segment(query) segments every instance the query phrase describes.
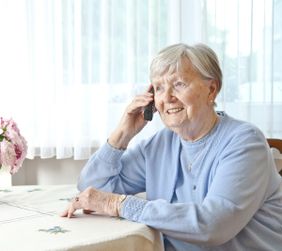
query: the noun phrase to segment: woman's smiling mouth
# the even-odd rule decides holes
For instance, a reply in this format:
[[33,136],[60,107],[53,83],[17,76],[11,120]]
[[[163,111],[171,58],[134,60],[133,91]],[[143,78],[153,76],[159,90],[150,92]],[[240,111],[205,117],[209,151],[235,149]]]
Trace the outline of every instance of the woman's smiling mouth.
[[169,114],[175,114],[183,110],[185,108],[170,108],[172,109],[168,109],[166,113]]

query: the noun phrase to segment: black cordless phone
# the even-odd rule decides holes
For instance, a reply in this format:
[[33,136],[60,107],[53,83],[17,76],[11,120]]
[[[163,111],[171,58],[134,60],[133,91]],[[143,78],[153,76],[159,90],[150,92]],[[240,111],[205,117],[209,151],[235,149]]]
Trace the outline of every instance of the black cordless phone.
[[[151,121],[153,117],[154,109],[154,101],[150,102],[144,109],[144,119],[148,121]],[[154,95],[154,88],[152,87],[149,92],[153,93]]]

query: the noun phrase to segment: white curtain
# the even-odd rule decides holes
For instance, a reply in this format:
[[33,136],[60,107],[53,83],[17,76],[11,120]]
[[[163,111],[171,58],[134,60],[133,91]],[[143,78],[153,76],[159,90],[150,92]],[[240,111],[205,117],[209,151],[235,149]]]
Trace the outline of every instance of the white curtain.
[[[85,159],[104,142],[117,123],[125,107],[134,95],[145,90],[149,83],[148,68],[153,55],[162,48],[173,43],[183,42],[188,43],[205,42],[218,52],[224,73],[224,87],[217,102],[219,111],[223,109],[230,114],[257,124],[269,136],[282,137],[282,76],[281,61],[282,55],[281,1],[249,0],[226,1],[221,0],[44,0],[0,0],[0,28],[1,32],[0,47],[0,116],[14,118],[28,142],[29,150],[27,158],[42,157]],[[162,126],[159,117],[155,116],[153,120],[131,144],[149,136]]]
[[264,132],[267,137],[273,137],[282,138],[282,0],[238,0],[234,1],[214,0],[205,0],[202,7],[204,19],[202,29],[202,39],[217,51],[220,59],[224,77],[223,89],[217,102],[220,110],[225,110],[230,114],[238,118],[249,121],[258,126]]
[[[117,123],[125,107],[134,95],[144,91],[149,84],[148,73],[149,62],[154,54],[167,44],[167,1],[127,0],[1,0],[0,5],[1,44],[0,49],[0,62],[1,68],[0,81],[1,85],[0,116],[14,118],[28,142],[28,159],[39,155],[42,159],[52,157],[61,158],[74,157],[74,159],[87,159],[93,150],[102,144]],[[143,133],[147,135],[151,134],[158,123],[156,119]]]

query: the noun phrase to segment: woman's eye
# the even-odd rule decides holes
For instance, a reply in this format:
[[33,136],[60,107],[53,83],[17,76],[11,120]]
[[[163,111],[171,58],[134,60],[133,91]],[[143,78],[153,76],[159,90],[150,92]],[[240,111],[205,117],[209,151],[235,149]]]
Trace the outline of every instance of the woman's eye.
[[161,87],[160,86],[156,86],[155,88],[155,92],[157,92],[161,90]]
[[185,83],[181,82],[176,82],[174,85],[176,88],[185,87]]

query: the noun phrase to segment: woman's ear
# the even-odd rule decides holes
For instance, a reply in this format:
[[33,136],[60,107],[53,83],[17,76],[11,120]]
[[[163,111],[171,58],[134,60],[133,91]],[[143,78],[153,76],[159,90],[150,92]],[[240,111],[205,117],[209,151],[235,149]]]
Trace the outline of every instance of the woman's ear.
[[217,80],[213,79],[211,81],[210,79],[209,90],[209,98],[213,100],[216,98],[218,91],[218,85]]
[[213,80],[209,80],[209,88],[208,103],[209,105],[214,106],[216,105],[215,101],[218,91],[218,84],[216,80],[212,79]]

